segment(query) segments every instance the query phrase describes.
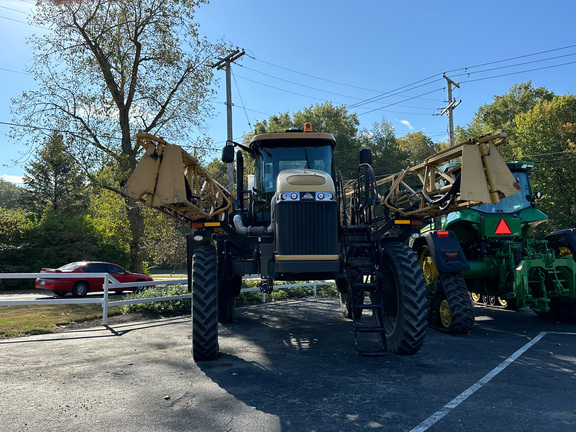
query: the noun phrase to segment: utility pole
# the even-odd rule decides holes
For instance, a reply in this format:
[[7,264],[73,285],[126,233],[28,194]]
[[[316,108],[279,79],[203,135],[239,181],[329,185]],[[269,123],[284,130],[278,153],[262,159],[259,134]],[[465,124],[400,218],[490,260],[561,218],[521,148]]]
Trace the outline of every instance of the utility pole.
[[460,89],[459,85],[444,74],[443,73],[443,78],[447,80],[448,86],[448,106],[442,111],[440,115],[444,115],[444,114],[448,113],[449,123],[449,128],[450,146],[454,146],[455,144],[454,130],[453,119],[453,110],[461,103],[461,99],[457,102],[453,99],[452,94],[452,85]]
[[[231,74],[231,63],[243,56],[246,53],[237,49],[227,56],[221,59],[211,67],[221,70],[225,67],[226,77],[226,95],[227,117],[227,140],[226,145],[232,145],[233,138],[232,119],[232,107]],[[228,187],[229,191],[233,191],[233,163],[228,163],[227,167]]]

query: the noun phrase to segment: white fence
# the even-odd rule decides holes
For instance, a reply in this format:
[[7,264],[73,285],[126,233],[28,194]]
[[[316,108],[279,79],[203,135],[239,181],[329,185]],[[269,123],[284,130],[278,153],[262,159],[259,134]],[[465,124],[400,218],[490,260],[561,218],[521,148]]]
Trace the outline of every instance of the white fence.
[[[181,299],[191,298],[191,294],[177,295],[114,301],[109,301],[109,291],[119,289],[128,290],[132,290],[136,287],[159,286],[166,286],[180,284],[188,286],[188,279],[162,280],[157,280],[146,282],[140,282],[120,283],[114,277],[107,273],[92,273],[88,274],[82,274],[82,278],[104,278],[103,288],[104,294],[102,298],[66,298],[31,300],[0,300],[0,306],[21,305],[56,304],[101,304],[103,312],[103,325],[107,325],[109,307]],[[315,281],[310,283],[306,283],[283,285],[274,285],[274,289],[287,289],[299,287],[312,286],[314,296],[317,296],[317,285],[334,285],[334,281]],[[0,273],[0,279],[28,279],[45,278],[50,277],[45,273]],[[77,273],[70,274],[62,273],[58,273],[57,278],[79,278]],[[240,292],[249,292],[260,291],[259,287],[245,288]],[[266,294],[262,292],[262,302],[266,303]]]
[[[107,273],[90,273],[88,274],[82,274],[82,278],[99,278],[104,279],[103,288],[104,294],[102,298],[66,298],[52,299],[30,300],[18,300],[0,301],[0,306],[9,305],[27,305],[50,304],[74,304],[83,303],[102,304],[103,316],[103,325],[107,325],[109,307],[152,302],[173,300],[190,298],[190,294],[129,300],[109,301],[109,291],[121,289],[126,290],[132,290],[136,287],[156,286],[182,284],[187,285],[187,279],[169,280],[163,280],[144,282],[119,283],[114,277]],[[20,274],[0,273],[0,279],[25,279],[48,278],[52,275],[45,273],[24,273]],[[64,273],[58,273],[56,278],[79,278],[77,273],[68,274]]]

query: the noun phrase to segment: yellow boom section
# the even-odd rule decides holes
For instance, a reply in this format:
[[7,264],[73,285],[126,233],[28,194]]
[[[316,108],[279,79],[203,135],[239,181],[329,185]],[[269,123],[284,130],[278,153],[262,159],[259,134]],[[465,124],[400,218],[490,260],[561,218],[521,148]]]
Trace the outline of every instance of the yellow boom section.
[[190,221],[202,219],[214,219],[221,215],[231,207],[231,194],[217,182],[201,167],[196,159],[178,146],[169,144],[162,139],[147,133],[140,132],[135,135],[139,143],[147,150],[124,186],[124,193],[132,198],[143,201],[149,206],[160,210],[175,218]]
[[[376,182],[380,190],[385,190],[381,195],[382,205],[388,208],[392,215],[400,216],[433,217],[453,211],[486,203],[498,203],[501,198],[507,197],[519,192],[520,187],[496,147],[506,142],[506,133],[502,132],[468,140],[439,152],[427,158],[423,163],[406,169],[399,173],[387,177]],[[461,157],[460,162],[446,170],[441,170],[440,166]]]

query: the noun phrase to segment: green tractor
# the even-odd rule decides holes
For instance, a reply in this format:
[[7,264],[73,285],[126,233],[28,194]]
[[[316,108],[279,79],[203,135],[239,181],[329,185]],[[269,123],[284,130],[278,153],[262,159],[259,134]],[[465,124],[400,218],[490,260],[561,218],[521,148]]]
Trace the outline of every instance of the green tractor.
[[[520,192],[502,200],[497,204],[483,204],[475,207],[454,212],[435,218],[433,228],[452,231],[457,237],[471,269],[461,272],[473,302],[515,309],[528,306],[538,315],[564,321],[576,322],[576,233],[574,229],[565,229],[551,233],[543,240],[535,240],[534,229],[548,218],[534,203],[537,196],[532,190],[530,181],[534,166],[532,162],[509,162],[508,166],[521,187]],[[429,298],[435,299],[435,280],[442,282],[442,272],[437,270],[430,256],[421,254],[420,259],[429,287]],[[449,318],[438,321],[448,330],[446,323],[450,322]],[[440,308],[440,314],[447,309]]]

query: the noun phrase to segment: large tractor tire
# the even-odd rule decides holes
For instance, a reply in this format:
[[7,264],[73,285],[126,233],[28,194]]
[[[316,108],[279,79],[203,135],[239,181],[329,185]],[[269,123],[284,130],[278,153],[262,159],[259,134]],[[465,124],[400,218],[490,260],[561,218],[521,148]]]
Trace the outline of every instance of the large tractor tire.
[[218,300],[217,259],[215,247],[203,245],[195,248],[192,260],[192,279],[193,283],[192,294],[192,353],[195,360],[200,361],[216,360],[219,348],[218,341]]
[[425,339],[426,329],[427,304],[425,282],[416,256],[409,247],[401,243],[391,243],[383,245],[381,269],[382,276],[378,281],[379,289],[371,294],[372,303],[382,302],[384,308],[383,321],[376,324],[385,328],[387,346],[389,351],[400,355],[412,355],[419,351]]
[[439,284],[439,288],[432,290],[433,294],[436,298],[430,298],[428,321],[431,326],[450,333],[457,334],[469,333],[474,324],[474,312],[473,305],[464,278],[458,273],[451,273],[439,272],[433,257],[428,247],[424,246],[419,251],[419,263],[423,270],[424,279],[427,284]]
[[445,299],[441,301],[439,309],[439,323],[445,331],[455,334],[463,334],[468,333],[472,330],[474,323],[474,311],[472,302],[467,290],[466,284],[461,274],[441,273],[440,278],[444,291]]

